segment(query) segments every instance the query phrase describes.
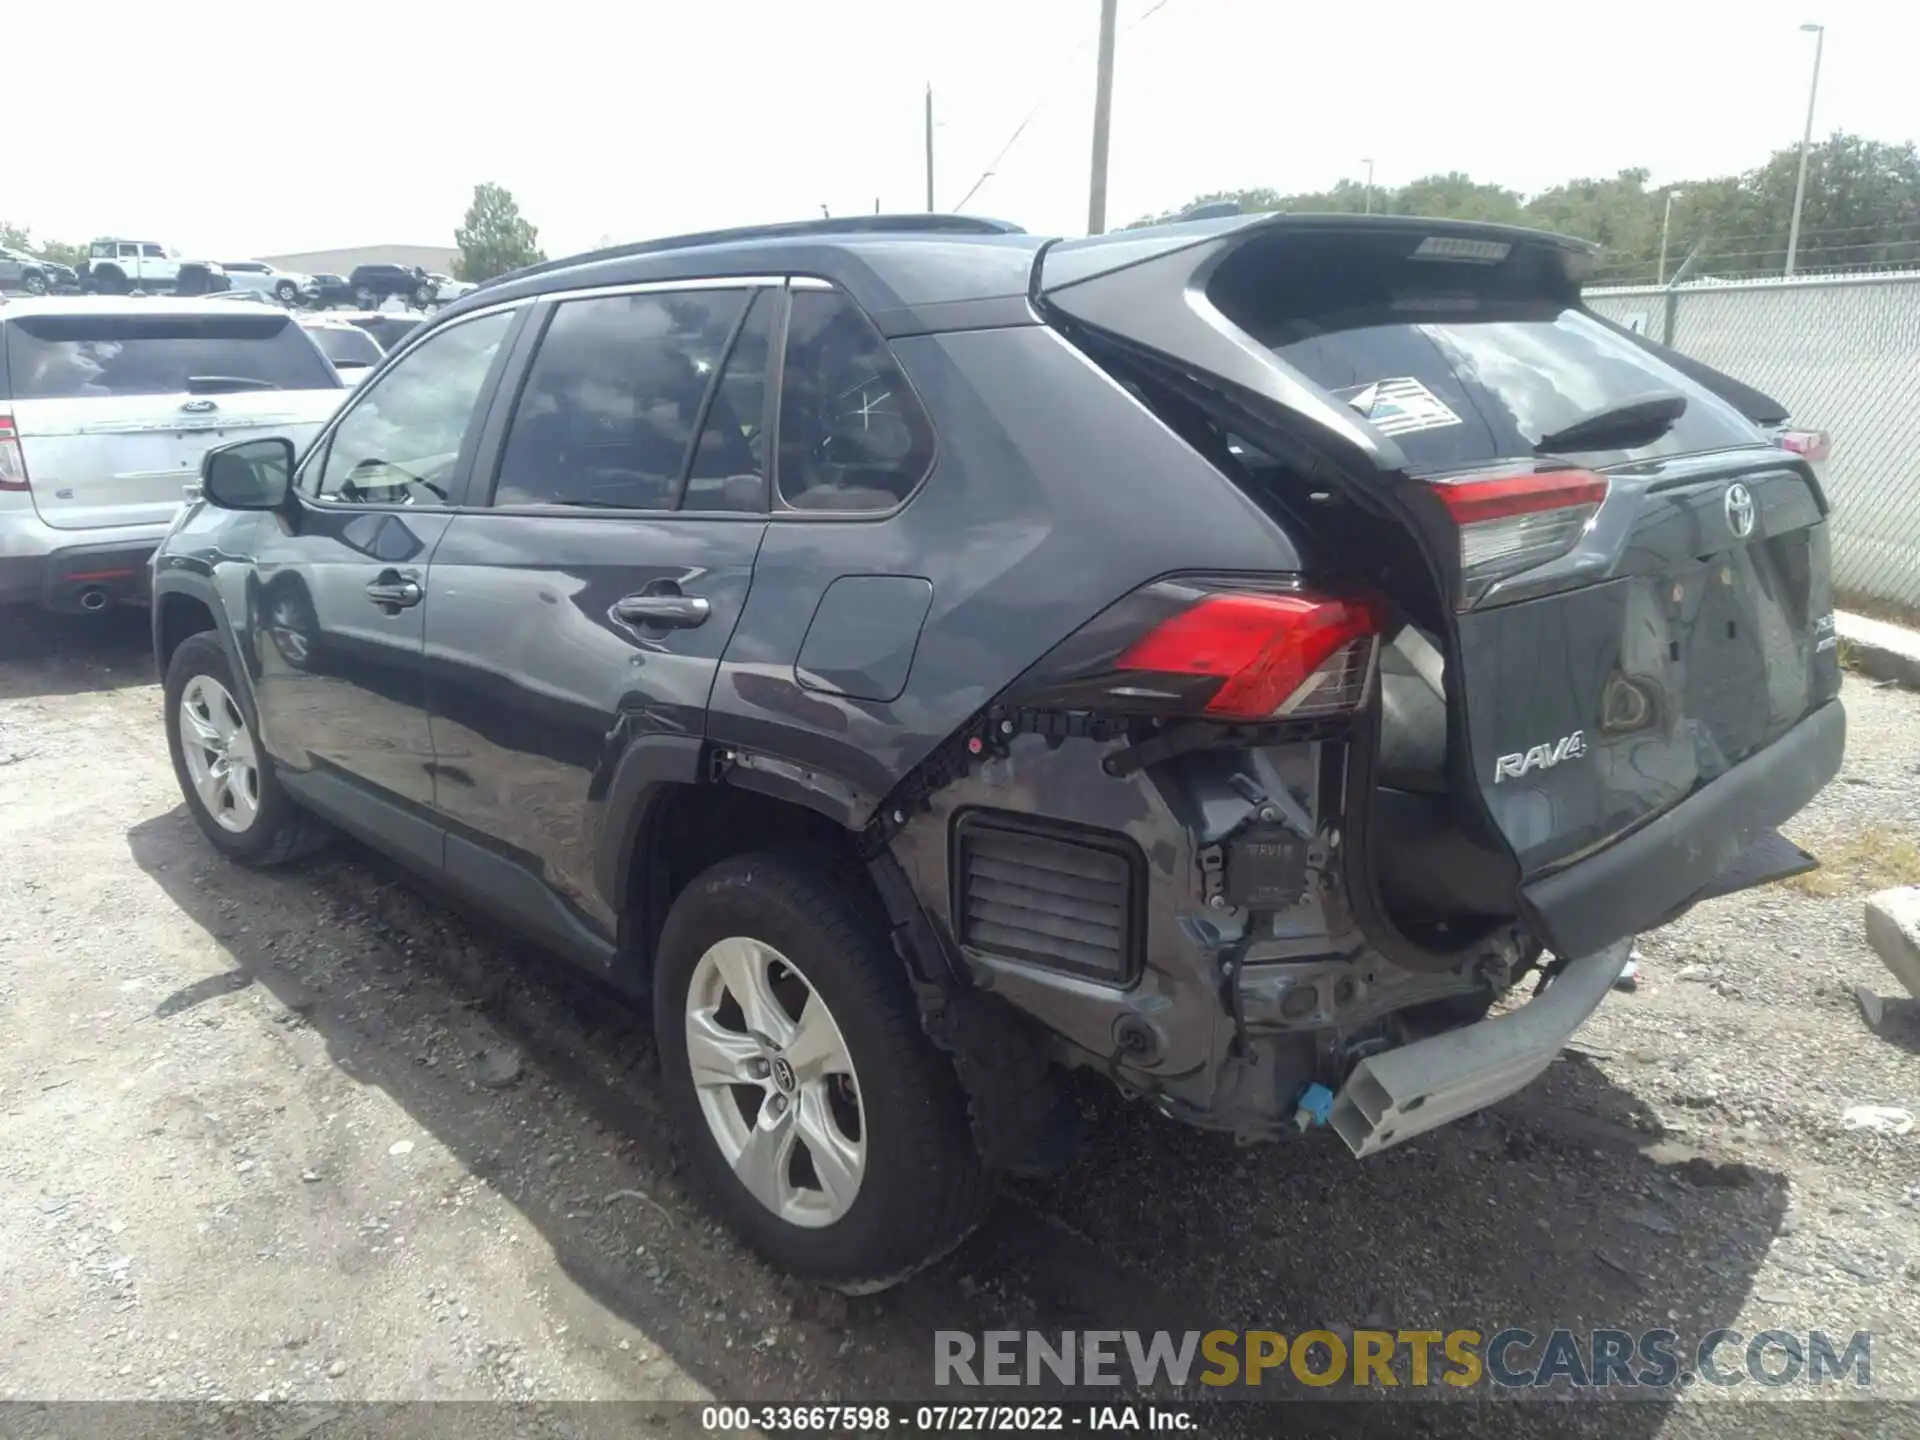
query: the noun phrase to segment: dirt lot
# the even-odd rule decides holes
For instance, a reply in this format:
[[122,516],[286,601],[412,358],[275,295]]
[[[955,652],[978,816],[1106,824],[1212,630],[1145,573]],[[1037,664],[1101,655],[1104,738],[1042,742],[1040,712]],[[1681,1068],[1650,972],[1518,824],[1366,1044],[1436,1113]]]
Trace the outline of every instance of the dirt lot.
[[[1895,988],[1859,934],[1863,888],[1910,869],[1920,825],[1920,697],[1851,683],[1848,772],[1801,821],[1795,838],[1848,859],[1809,888],[1773,888],[1711,905],[1646,941],[1640,988],[1613,996],[1542,1083],[1496,1112],[1358,1165],[1330,1140],[1245,1152],[1088,1091],[1099,1138],[1063,1176],[1010,1188],[992,1223],[953,1259],[895,1293],[854,1301],[793,1286],[754,1261],[690,1205],[651,1088],[646,1018],[490,927],[456,914],[353,846],[277,874],[252,874],[217,860],[187,819],[168,766],[141,622],[126,616],[105,625],[12,621],[0,639],[0,927],[0,1399],[596,1400],[706,1396],[839,1400],[928,1397],[935,1328],[1531,1327],[1871,1331],[1878,1394],[1920,1399],[1920,1139],[1847,1131],[1841,1113],[1860,1102],[1920,1109],[1920,1014],[1894,1001],[1879,1035],[1863,1024],[1851,987]],[[1683,1402],[1612,1409],[1532,1405],[1520,1427],[1630,1435],[1832,1431],[1836,1410],[1732,1405],[1696,1386]],[[1427,1428],[1486,1428],[1461,1404]]]

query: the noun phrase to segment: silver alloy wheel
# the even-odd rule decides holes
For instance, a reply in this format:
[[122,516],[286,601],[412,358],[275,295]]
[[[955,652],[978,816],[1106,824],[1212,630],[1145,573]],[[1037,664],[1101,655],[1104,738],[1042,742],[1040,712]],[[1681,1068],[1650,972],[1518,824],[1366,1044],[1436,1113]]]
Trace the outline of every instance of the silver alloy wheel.
[[827,1227],[845,1216],[858,1194],[866,1165],[866,1126],[857,1078],[845,1039],[821,995],[793,963],[771,947],[745,936],[716,942],[696,963],[689,985],[685,1020],[689,1063],[702,1114],[722,1155],[749,1193],[783,1220],[805,1228]]
[[220,682],[208,674],[194,675],[183,689],[180,704],[180,741],[185,765],[197,795],[217,825],[235,834],[245,833],[257,818],[260,800],[260,779],[256,748],[248,726],[233,697]]

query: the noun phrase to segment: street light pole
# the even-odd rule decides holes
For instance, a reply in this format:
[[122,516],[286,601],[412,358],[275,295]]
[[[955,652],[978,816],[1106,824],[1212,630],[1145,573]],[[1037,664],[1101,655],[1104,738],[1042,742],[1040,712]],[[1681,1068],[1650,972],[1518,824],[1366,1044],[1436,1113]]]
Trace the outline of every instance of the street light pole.
[[1806,118],[1799,160],[1798,173],[1785,262],[1784,273],[1788,277],[1794,274],[1807,180],[1810,147],[1824,40],[1824,25],[1808,23],[1800,25],[1801,31],[1816,34],[1816,46],[1809,92]]
[[1374,160],[1370,158],[1363,158],[1363,163],[1366,167],[1366,176],[1364,205],[1366,214],[1371,215],[1374,178]]
[[933,93],[929,81],[925,93],[924,116],[925,178],[926,200],[926,211],[931,214],[935,209]]
[[1095,235],[1104,234],[1115,36],[1118,0],[1102,0],[1101,4],[1090,184],[1088,234]]

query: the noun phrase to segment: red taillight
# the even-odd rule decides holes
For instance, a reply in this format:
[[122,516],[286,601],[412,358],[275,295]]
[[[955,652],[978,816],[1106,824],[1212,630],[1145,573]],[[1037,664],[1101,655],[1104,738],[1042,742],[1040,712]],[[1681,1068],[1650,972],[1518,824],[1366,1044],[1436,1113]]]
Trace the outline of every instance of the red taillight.
[[1777,441],[1783,448],[1811,462],[1820,462],[1829,458],[1831,451],[1831,440],[1829,434],[1823,430],[1788,430],[1777,433]]
[[1114,664],[1117,670],[1136,674],[1217,678],[1221,682],[1204,704],[1204,713],[1217,718],[1244,719],[1328,714],[1356,707],[1363,699],[1381,619],[1370,602],[1293,593],[1221,592],[1206,595],[1185,610],[1165,620],[1128,647]]
[[27,473],[16,426],[10,416],[0,415],[0,491],[24,492],[29,489]]
[[1460,609],[1472,605],[1497,581],[1564,555],[1572,548],[1606,499],[1609,483],[1605,477],[1588,471],[1562,470],[1522,475],[1435,482],[1434,491],[1455,521],[1460,533],[1461,586]]

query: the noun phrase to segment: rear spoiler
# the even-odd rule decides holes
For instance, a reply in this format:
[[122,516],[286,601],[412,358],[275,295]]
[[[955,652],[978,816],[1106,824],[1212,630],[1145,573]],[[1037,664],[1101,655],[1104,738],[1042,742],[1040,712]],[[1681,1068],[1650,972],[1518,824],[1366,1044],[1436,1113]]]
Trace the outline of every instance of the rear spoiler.
[[1203,373],[1310,423],[1317,441],[1384,474],[1406,471],[1404,451],[1352,409],[1276,358],[1206,299],[1207,285],[1222,263],[1252,242],[1286,232],[1361,235],[1389,243],[1404,240],[1408,258],[1499,269],[1525,266],[1525,282],[1578,304],[1578,290],[1597,250],[1586,242],[1518,227],[1397,216],[1307,215],[1281,213],[1191,221],[1053,243],[1039,255],[1032,279],[1032,302],[1039,308],[1169,361],[1183,371]]

